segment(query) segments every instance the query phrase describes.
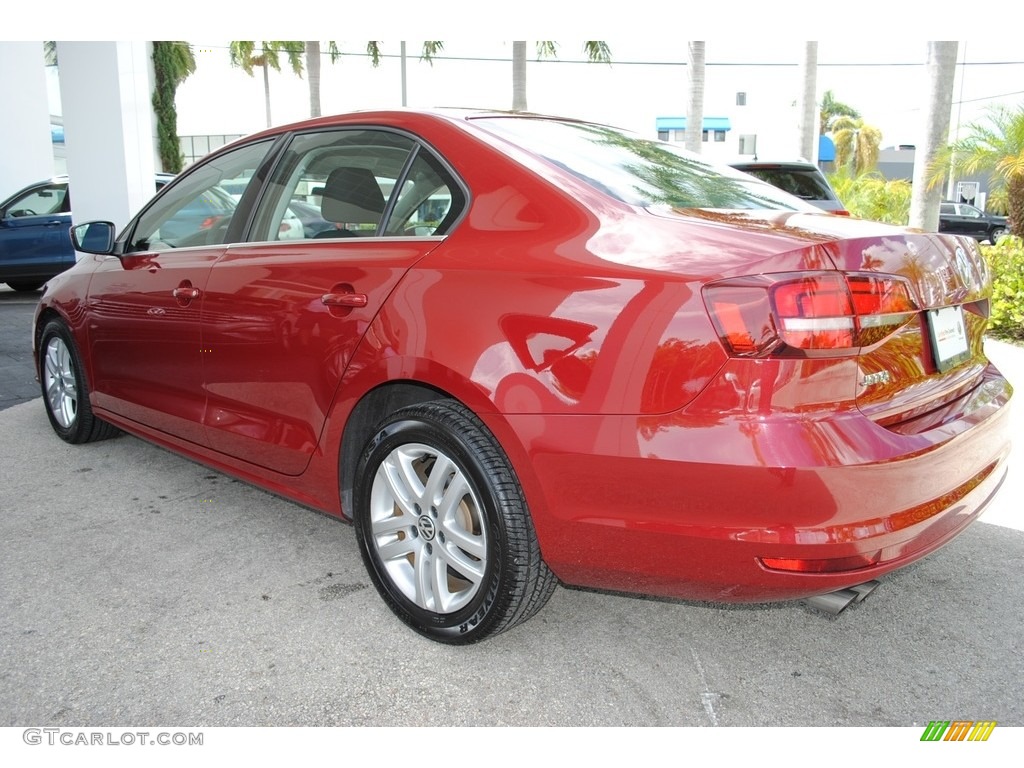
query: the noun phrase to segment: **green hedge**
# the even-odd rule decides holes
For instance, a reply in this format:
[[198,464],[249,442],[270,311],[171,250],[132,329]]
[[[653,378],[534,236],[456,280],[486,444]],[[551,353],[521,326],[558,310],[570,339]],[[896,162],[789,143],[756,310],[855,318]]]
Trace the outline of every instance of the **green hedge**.
[[908,224],[912,189],[910,183],[904,180],[886,180],[877,170],[852,177],[846,169],[833,174],[828,177],[834,190],[846,209],[852,215],[859,218],[904,226]]
[[982,250],[993,276],[993,292],[988,332],[995,337],[1024,343],[1024,240],[1018,237],[1007,237],[1002,239],[998,245],[982,246]]

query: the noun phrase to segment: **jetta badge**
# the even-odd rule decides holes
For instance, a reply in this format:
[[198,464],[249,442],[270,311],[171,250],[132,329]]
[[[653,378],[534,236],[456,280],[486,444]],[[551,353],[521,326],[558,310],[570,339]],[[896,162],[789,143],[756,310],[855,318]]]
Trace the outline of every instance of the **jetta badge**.
[[882,370],[874,373],[864,375],[861,384],[863,387],[867,387],[880,384],[888,384],[891,379],[890,372],[886,370]]

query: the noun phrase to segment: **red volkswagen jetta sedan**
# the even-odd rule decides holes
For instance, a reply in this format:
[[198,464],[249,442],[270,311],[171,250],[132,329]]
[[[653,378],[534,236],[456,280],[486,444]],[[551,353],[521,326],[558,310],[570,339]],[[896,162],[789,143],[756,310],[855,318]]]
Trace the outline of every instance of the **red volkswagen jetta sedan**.
[[[36,314],[34,340],[44,401],[54,430],[67,442],[84,443],[126,431],[354,524],[367,569],[388,606],[413,629],[441,642],[468,643],[513,627],[539,611],[558,583],[718,602],[806,598],[861,584],[934,551],[964,529],[992,499],[1006,472],[1010,386],[982,352],[991,281],[974,241],[832,216],[747,175],[614,127],[500,112],[362,112],[299,123],[253,135],[214,153],[174,180],[119,233],[102,221],[74,229],[82,260],[48,284]],[[226,186],[241,192],[224,216],[198,221],[185,213]],[[299,240],[281,233],[291,202],[314,206],[321,215]]]

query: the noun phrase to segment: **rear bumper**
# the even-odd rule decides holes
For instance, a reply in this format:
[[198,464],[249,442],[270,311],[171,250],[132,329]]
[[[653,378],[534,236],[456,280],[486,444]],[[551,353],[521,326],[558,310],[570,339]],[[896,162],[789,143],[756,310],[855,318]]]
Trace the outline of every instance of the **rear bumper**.
[[532,482],[524,483],[545,561],[564,582],[581,586],[710,601],[751,602],[803,598],[870,580],[927,555],[960,533],[983,511],[1004,480],[1009,449],[1009,383],[991,366],[960,416],[925,432],[903,436],[879,426],[857,411],[814,415],[690,417],[679,413],[661,417],[605,416],[505,417],[527,451]]

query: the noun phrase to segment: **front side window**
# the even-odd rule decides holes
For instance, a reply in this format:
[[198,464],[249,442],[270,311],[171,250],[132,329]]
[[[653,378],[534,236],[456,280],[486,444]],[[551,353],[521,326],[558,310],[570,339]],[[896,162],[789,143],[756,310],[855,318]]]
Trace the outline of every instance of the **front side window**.
[[126,248],[127,252],[162,250],[185,247],[222,244],[228,241],[229,230],[242,194],[270,149],[272,141],[266,140],[234,150],[205,163],[188,173],[141,215]]
[[31,190],[10,203],[2,214],[6,217],[19,217],[41,215],[49,215],[69,212],[70,210],[66,184],[51,184],[46,186]]

